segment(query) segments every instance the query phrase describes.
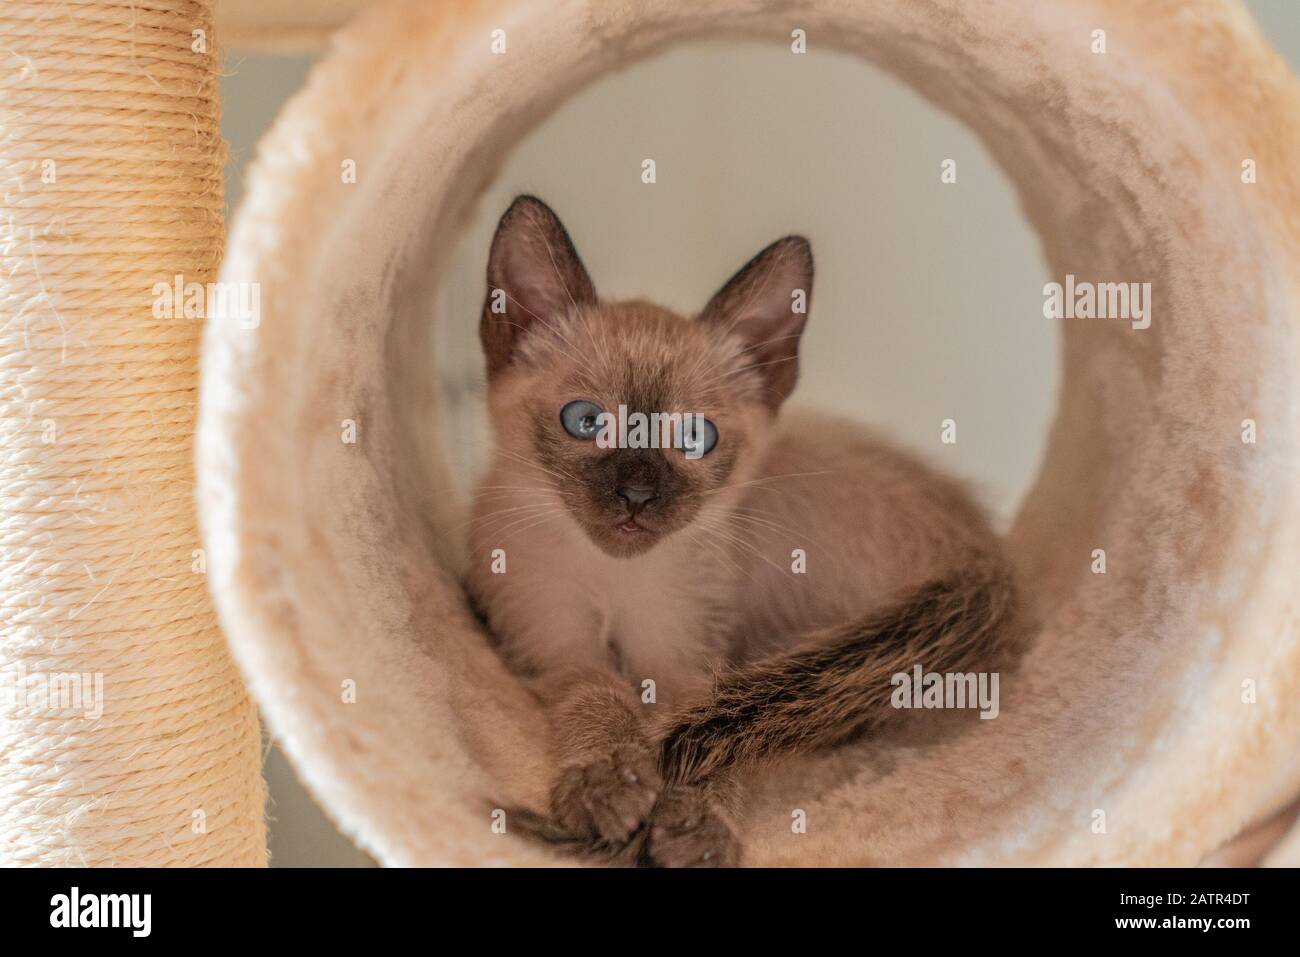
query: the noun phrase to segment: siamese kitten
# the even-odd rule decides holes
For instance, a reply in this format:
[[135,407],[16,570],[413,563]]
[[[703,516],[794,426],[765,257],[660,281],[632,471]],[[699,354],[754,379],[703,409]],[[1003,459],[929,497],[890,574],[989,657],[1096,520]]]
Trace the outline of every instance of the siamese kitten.
[[[468,588],[509,663],[530,680],[549,712],[560,772],[548,810],[555,832],[605,848],[633,848],[640,863],[673,866],[737,864],[733,773],[750,764],[841,743],[901,714],[891,706],[892,677],[919,664],[928,672],[987,669],[1004,643],[1014,605],[1013,582],[998,539],[961,489],[853,424],[821,415],[777,415],[796,383],[799,339],[805,324],[813,267],[809,243],[793,235],[768,246],[725,283],[696,317],[683,316],[646,301],[601,301],[561,222],[542,201],[523,195],[503,214],[491,248],[481,329],[496,450],[473,512]],[[610,435],[637,413],[690,413],[679,433],[655,447],[608,447]]]

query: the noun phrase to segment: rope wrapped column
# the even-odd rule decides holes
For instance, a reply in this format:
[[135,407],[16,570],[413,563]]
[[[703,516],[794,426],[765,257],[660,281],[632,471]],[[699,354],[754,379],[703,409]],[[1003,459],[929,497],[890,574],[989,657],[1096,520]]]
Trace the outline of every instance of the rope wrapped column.
[[0,865],[260,865],[266,858],[258,720],[207,600],[206,559],[196,528],[192,447],[204,297],[191,294],[216,278],[224,240],[222,162],[212,4],[206,0],[67,1],[0,5],[0,180],[3,184],[0,249]]

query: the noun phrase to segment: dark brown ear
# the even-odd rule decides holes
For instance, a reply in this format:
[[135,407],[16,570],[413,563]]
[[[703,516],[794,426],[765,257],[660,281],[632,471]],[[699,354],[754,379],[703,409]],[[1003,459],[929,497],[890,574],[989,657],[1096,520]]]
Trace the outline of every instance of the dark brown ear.
[[535,322],[547,328],[575,306],[596,302],[594,287],[562,223],[546,204],[531,195],[517,197],[500,219],[491,247],[487,270],[487,295],[480,323],[480,337],[490,375],[509,365],[521,338]]
[[798,343],[807,319],[813,275],[813,263],[810,245],[804,237],[788,236],[769,245],[746,264],[713,296],[701,314],[700,320],[737,335],[746,341],[752,368],[762,376],[766,384],[768,405],[775,411],[793,389],[798,377]]

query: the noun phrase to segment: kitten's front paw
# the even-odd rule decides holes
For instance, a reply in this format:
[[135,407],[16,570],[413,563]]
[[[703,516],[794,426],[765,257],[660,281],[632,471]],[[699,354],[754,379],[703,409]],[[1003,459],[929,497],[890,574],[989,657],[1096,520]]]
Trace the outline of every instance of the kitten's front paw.
[[664,791],[650,817],[650,824],[643,856],[649,867],[731,867],[739,865],[740,846],[725,820],[703,789],[689,786],[677,786]]
[[607,843],[620,845],[626,843],[646,819],[656,802],[661,784],[654,753],[648,748],[626,747],[590,764],[565,768],[551,795],[552,815],[566,829],[597,838]]

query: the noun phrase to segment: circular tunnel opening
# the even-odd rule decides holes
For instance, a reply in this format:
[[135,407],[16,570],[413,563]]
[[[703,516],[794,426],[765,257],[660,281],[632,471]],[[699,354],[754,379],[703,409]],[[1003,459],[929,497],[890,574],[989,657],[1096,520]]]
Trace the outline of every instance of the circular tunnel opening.
[[[1051,277],[1149,281],[1159,307],[1149,327],[1064,320],[1062,392],[1044,461],[1010,531],[1010,545],[1046,610],[1036,642],[994,728],[873,763],[868,755],[835,755],[769,778],[753,804],[747,856],[751,863],[1102,860],[1172,843],[1120,812],[1121,838],[1102,847],[1071,824],[1104,797],[1112,809],[1142,809],[1153,768],[1179,780],[1182,753],[1161,732],[1191,743],[1205,724],[1188,692],[1246,653],[1205,622],[1206,609],[1247,595],[1252,547],[1242,532],[1284,504],[1242,494],[1291,450],[1246,460],[1233,445],[1244,409],[1285,422],[1284,389],[1264,396],[1234,372],[1247,367],[1287,384],[1286,290],[1255,210],[1208,164],[1230,152],[1197,121],[1195,94],[1168,58],[1138,57],[1122,46],[1104,66],[1090,56],[1087,26],[1070,13],[996,4],[977,21],[929,6],[847,14],[814,3],[806,28],[876,62],[967,123],[1012,180],[1046,255]],[[711,4],[578,22],[525,13],[505,28],[528,40],[515,60],[460,45],[440,12],[419,13],[399,26],[364,17],[268,139],[266,158],[232,238],[226,274],[261,271],[266,322],[251,335],[214,323],[205,356],[202,505],[214,559],[213,587],[234,648],[269,721],[306,780],[352,835],[387,862],[542,861],[546,856],[490,834],[483,809],[491,794],[526,802],[544,788],[547,771],[535,710],[489,652],[455,582],[447,531],[459,510],[431,422],[440,421],[429,312],[474,211],[489,224],[499,211],[481,200],[508,149],[588,81],[681,40],[728,33],[786,37],[788,15]],[[667,273],[617,274],[619,262],[684,270],[667,301],[687,308],[720,279],[703,257],[661,258],[653,232],[607,243],[594,224],[597,251],[587,262],[603,291],[656,293]],[[750,253],[750,228],[785,233],[791,207],[762,203],[759,212],[782,220],[731,225],[716,250],[732,262]],[[483,287],[448,284],[440,323],[472,329]],[[792,800],[826,825],[794,843],[786,832]],[[898,318],[889,302],[854,332],[865,349]],[[1090,576],[1087,559],[1098,546],[1138,574]],[[336,181],[340,156],[380,173],[341,191]],[[339,681],[381,690],[340,708]],[[882,395],[898,393],[898,364],[879,366]],[[930,300],[931,289],[892,289],[904,307]],[[1170,804],[1195,802],[1204,788],[1189,780]],[[361,442],[340,442],[339,422],[358,423]],[[891,235],[864,229],[887,262]],[[828,311],[824,295],[813,302],[812,335]],[[1038,314],[1023,320],[1048,336],[1057,326]],[[806,379],[835,365],[811,355]],[[822,355],[840,352],[828,327]],[[1124,775],[1125,762],[1141,762],[1143,775]],[[1025,293],[1041,309],[1042,285]],[[628,224],[631,205],[609,221]]]
[[[970,484],[1005,529],[1039,468],[1059,389],[1060,325],[1043,317],[1043,285],[1049,280],[1037,237],[1019,207],[1013,187],[971,130],[865,60],[829,49],[777,43],[706,41],[686,43],[593,83],[564,102],[512,149],[459,237],[435,298],[437,367],[444,451],[460,494],[471,495],[490,443],[478,333],[487,253],[497,220],[516,194],[532,193],[552,204],[570,231],[603,298],[649,298],[685,314],[693,314],[738,266],[769,241],[795,231],[811,238],[817,268],[809,327],[802,342],[800,385],[790,402],[860,419]],[[956,441],[945,441],[944,421],[953,420]]]

